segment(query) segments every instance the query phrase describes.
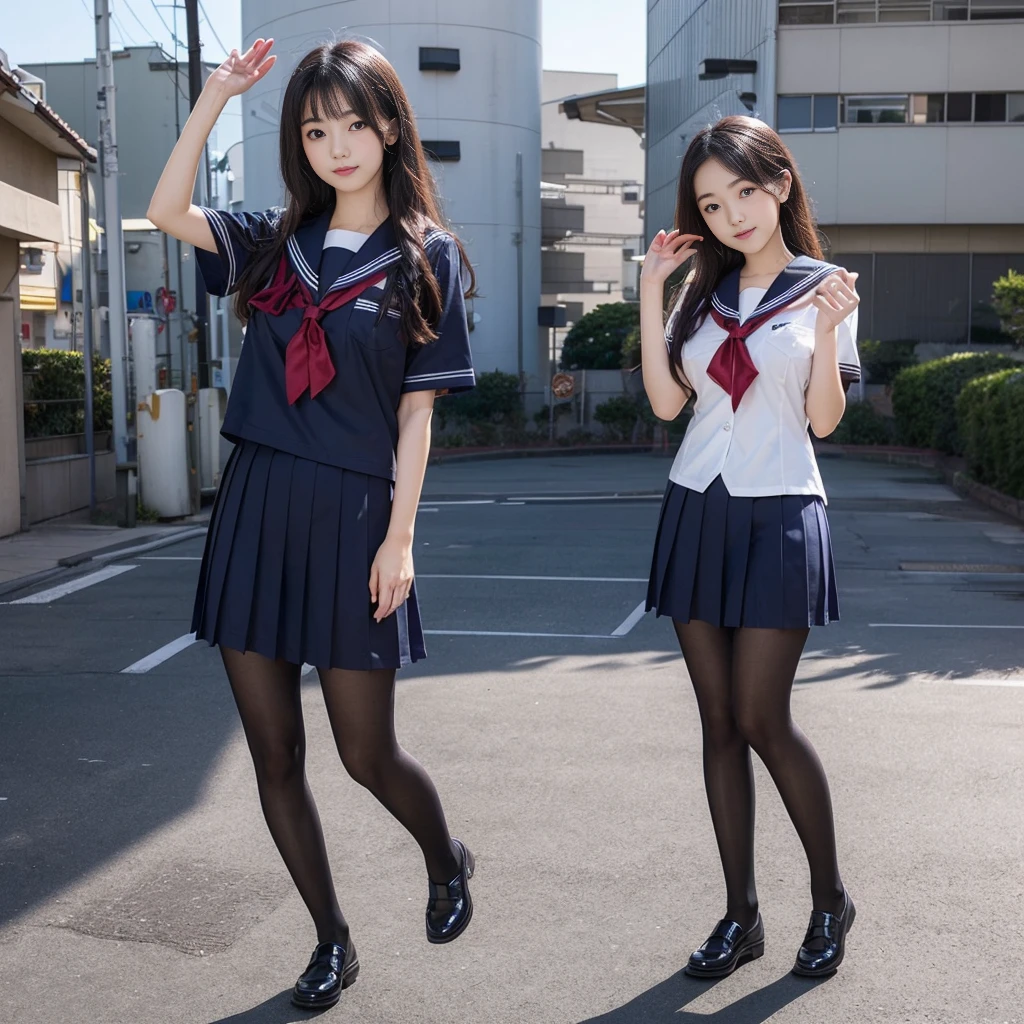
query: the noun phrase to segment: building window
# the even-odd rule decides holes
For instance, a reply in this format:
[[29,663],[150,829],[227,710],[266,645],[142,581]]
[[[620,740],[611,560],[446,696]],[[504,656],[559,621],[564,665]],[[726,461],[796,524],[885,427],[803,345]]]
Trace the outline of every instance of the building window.
[[778,96],[777,115],[778,132],[834,131],[838,126],[838,97],[832,93],[822,95]]
[[847,96],[843,98],[844,110],[843,124],[870,124],[893,123],[904,124],[908,122],[909,97],[905,95],[888,95],[884,96]]
[[821,3],[791,2],[781,0],[779,10],[779,22],[783,25],[804,25],[833,24],[835,20],[835,9],[833,3]]
[[1024,20],[1024,0],[834,0],[828,3],[817,0],[779,0],[779,25],[804,25],[878,23],[902,23],[980,20]]
[[461,149],[459,140],[447,141],[422,140],[422,146],[427,156],[432,159],[444,162],[452,162],[461,160]]
[[973,97],[971,93],[952,93],[947,95],[947,121],[952,123],[961,122],[968,122],[972,120]]
[[1006,93],[975,93],[974,118],[975,122],[1004,122],[1008,119],[1006,115],[1007,99]]
[[822,131],[835,130],[838,125],[838,95],[815,95],[813,99],[813,125],[815,131]]
[[810,131],[812,126],[812,96],[779,96],[777,120],[779,131]]
[[460,50],[456,48],[430,47],[419,47],[419,62],[420,70],[427,71],[459,71],[461,66],[460,59]]

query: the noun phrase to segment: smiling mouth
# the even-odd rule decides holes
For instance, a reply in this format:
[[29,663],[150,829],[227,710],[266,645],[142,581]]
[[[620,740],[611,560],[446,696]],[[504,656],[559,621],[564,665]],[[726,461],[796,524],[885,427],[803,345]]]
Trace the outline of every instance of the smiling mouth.
[[346,167],[336,168],[334,171],[335,174],[342,175],[346,175],[354,172],[357,168],[354,166],[351,167]]
[[745,239],[749,237],[753,232],[757,228],[752,228],[745,231],[734,236],[735,238],[740,239]]

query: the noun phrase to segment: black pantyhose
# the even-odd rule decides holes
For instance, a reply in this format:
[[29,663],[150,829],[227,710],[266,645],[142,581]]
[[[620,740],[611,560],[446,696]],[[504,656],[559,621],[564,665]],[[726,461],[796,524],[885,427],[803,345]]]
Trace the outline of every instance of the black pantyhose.
[[[348,926],[338,904],[317,809],[304,774],[305,739],[300,696],[300,666],[222,647],[221,653],[255,767],[260,799],[267,825],[290,874],[315,923],[318,941],[348,942]],[[452,845],[436,789],[420,765],[396,743],[393,720],[394,670],[364,671],[320,670],[321,684],[331,725],[344,764],[351,777],[368,788],[416,839],[424,853],[429,876],[434,881],[447,882],[457,874],[461,863]]]
[[754,878],[753,839],[755,798],[750,750],[754,750],[768,769],[798,833],[809,862],[813,908],[838,913],[843,909],[843,887],[837,862],[832,807],[827,780],[815,750],[790,717],[790,697],[796,669],[809,631],[753,628],[728,629],[693,619],[690,623],[674,623],[696,696],[702,724],[706,791],[724,871],[727,893],[727,916],[745,928],[755,923],[758,905]]

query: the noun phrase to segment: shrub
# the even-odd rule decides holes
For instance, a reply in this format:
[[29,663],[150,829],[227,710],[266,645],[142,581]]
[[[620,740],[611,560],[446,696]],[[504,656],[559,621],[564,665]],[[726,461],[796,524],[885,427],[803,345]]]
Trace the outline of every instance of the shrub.
[[957,427],[956,400],[963,387],[974,378],[1003,369],[1020,367],[1019,363],[1007,355],[995,353],[957,353],[952,355],[904,369],[896,377],[893,383],[892,401],[898,437],[902,443],[917,447],[932,448],[949,453],[962,454],[962,446]]
[[882,445],[892,443],[894,432],[894,423],[882,415],[867,402],[848,403],[841,421],[834,432],[824,440],[840,444],[863,445]]
[[918,361],[915,354],[916,341],[893,341],[885,342],[865,340],[858,345],[863,368],[868,375],[868,384],[889,385],[900,371],[907,367],[917,365]]
[[517,375],[498,371],[479,373],[474,390],[440,400],[434,408],[442,429],[449,422],[460,424],[505,424],[519,423],[523,417],[519,379]]
[[1016,369],[1007,369],[975,379],[966,385],[957,399],[956,409],[970,471],[980,481],[1015,497],[1024,498],[1024,366]]
[[622,441],[638,441],[650,439],[655,418],[645,395],[635,395],[624,394],[614,396],[599,404],[594,411],[594,420],[603,425],[610,439]]
[[631,332],[639,326],[639,306],[632,303],[621,302],[603,304],[579,318],[564,339],[560,363],[561,369],[619,369],[623,363],[623,344]]
[[[83,353],[44,349],[30,349],[22,352],[22,366],[25,389],[25,437],[32,438],[59,436],[83,433],[85,428],[85,382]],[[110,361],[93,356],[93,426],[96,431],[110,430],[112,425],[112,407],[110,373]]]
[[1003,330],[1013,341],[1016,346],[1024,345],[1024,274],[1010,269],[1006,276],[995,281],[993,285],[993,306],[1000,319]]

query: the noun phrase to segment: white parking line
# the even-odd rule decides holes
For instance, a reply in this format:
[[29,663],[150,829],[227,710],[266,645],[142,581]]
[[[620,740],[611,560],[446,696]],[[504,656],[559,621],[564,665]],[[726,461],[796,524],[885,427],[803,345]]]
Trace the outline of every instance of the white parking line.
[[606,634],[577,634],[538,632],[492,631],[462,630],[434,630],[426,629],[422,632],[428,635],[500,637],[551,638],[596,639],[615,639],[615,636]]
[[196,642],[196,636],[193,632],[182,636],[166,644],[152,653],[121,670],[121,674],[141,674],[149,671],[192,645]]
[[664,492],[650,493],[571,496],[561,496],[557,495],[545,496],[516,496],[508,499],[511,501],[524,502],[604,502],[616,500],[642,500],[663,499]]
[[614,637],[622,637],[628,634],[646,614],[646,601],[641,601],[625,620],[610,634]]
[[999,625],[993,624],[947,624],[901,623],[868,623],[869,627],[880,628],[923,628],[946,629],[1024,629],[1024,625],[1020,624]]
[[979,678],[955,679],[949,679],[948,681],[957,685],[978,686],[990,686],[1024,688],[1024,678],[1001,678],[997,677],[991,678],[977,677]]
[[201,561],[202,556],[140,556],[139,561],[149,560],[164,561]]
[[417,578],[424,579],[481,579],[528,581],[592,582],[633,583],[647,583],[649,578],[591,577],[514,575],[480,574],[455,574],[436,573],[432,574],[417,574]]
[[14,605],[37,605],[48,604],[83,589],[120,575],[138,567],[137,565],[111,565],[102,569],[70,581],[17,600],[0,603]]

